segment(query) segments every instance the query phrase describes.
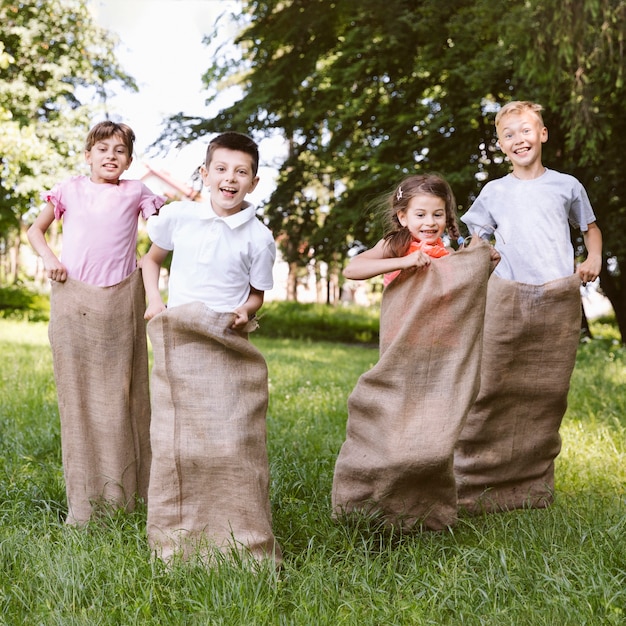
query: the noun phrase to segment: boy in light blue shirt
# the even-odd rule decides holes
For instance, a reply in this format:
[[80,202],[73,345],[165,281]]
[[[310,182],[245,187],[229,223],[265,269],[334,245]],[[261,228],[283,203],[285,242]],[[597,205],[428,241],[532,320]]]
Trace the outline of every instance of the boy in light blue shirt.
[[[559,427],[567,406],[567,396],[579,341],[581,308],[580,285],[598,278],[602,262],[602,237],[584,187],[574,177],[547,169],[542,162],[542,146],[549,138],[538,103],[516,101],[508,103],[498,113],[495,121],[500,147],[512,165],[511,174],[488,183],[462,219],[473,235],[494,239],[501,259],[489,281],[484,328],[480,391],[466,421],[455,451],[455,469],[459,506],[473,512],[549,506],[554,496],[554,460],[561,448]],[[587,253],[587,259],[575,268],[570,225],[582,230]]]

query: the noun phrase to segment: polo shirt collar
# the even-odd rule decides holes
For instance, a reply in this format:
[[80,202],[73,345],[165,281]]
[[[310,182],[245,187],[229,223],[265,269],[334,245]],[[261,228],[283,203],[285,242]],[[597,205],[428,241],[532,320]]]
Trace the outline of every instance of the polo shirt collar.
[[207,213],[206,215],[207,219],[215,219],[220,220],[230,227],[230,229],[233,230],[252,219],[256,214],[255,207],[250,203],[246,201],[242,204],[242,209],[238,212],[232,215],[225,217],[217,216],[209,202],[207,208]]

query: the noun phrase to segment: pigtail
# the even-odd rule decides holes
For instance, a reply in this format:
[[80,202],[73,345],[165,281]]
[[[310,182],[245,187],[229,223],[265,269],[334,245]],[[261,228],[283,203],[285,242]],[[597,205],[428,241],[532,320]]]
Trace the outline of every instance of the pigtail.
[[451,240],[458,241],[461,237],[461,235],[456,216],[454,213],[447,212],[446,227],[447,233]]
[[401,257],[406,255],[409,249],[413,238],[408,228],[401,226],[398,221],[399,228],[398,229],[388,233],[384,238],[393,257]]

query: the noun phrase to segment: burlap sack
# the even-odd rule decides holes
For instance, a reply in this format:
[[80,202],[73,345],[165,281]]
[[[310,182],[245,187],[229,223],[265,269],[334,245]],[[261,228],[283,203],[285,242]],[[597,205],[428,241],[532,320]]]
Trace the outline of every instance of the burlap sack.
[[554,500],[554,460],[560,451],[561,444],[559,428],[566,409],[570,378],[574,366],[580,331],[581,302],[580,297],[580,280],[576,275],[537,286],[502,279],[494,275],[489,281],[481,373],[482,380],[479,395],[468,416],[455,452],[455,470],[458,486],[459,506],[471,512],[506,510],[527,507],[544,508]]
[[145,309],[145,295],[140,269],[120,283],[105,289],[69,279],[64,283],[53,283],[51,293],[51,318],[49,330],[60,415],[62,454],[68,506],[67,524],[80,524],[88,521],[104,504],[133,510],[136,496],[146,499],[150,466],[150,412],[147,343],[143,313]]
[[441,529],[455,522],[457,512],[456,491],[453,470],[453,450],[464,419],[478,391],[482,328],[490,263],[488,246],[476,239],[476,246],[433,261],[426,270],[402,272],[384,291],[381,308],[380,359],[374,367],[360,377],[348,401],[347,436],[336,462],[332,494],[333,516],[337,518],[354,511],[379,515],[386,524],[404,529],[421,526],[432,529]]
[[234,314],[213,312],[201,303],[192,303],[169,309],[151,320],[148,329],[154,352],[154,365],[152,373],[152,421],[151,436],[153,459],[150,480],[147,529],[150,546],[161,559],[168,561],[177,552],[181,557],[198,556],[210,563],[217,549],[228,555],[251,555],[257,559],[268,557],[281,561],[281,550],[272,532],[269,493],[269,469],[266,444],[266,413],[268,401],[267,367],[263,355],[247,340],[247,334],[231,331]]

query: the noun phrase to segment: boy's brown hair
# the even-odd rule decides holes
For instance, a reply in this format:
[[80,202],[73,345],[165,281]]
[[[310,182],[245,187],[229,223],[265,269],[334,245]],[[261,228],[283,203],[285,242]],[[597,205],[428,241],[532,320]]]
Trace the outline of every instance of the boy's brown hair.
[[205,167],[208,167],[212,159],[214,151],[218,148],[226,148],[232,150],[243,152],[251,156],[252,160],[253,177],[257,175],[259,162],[259,153],[258,146],[254,140],[247,135],[233,131],[227,131],[219,135],[210,141],[207,150],[205,162]]
[[84,150],[88,151],[92,149],[94,145],[100,141],[106,140],[115,135],[119,136],[128,151],[128,155],[132,157],[135,138],[135,133],[128,125],[121,123],[117,123],[107,120],[95,125],[88,133]]

